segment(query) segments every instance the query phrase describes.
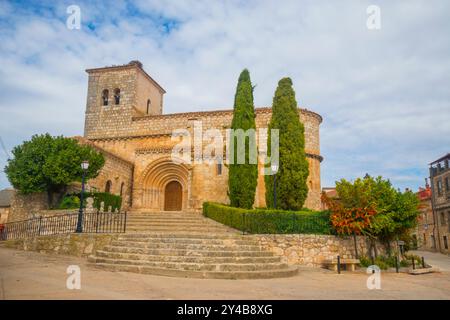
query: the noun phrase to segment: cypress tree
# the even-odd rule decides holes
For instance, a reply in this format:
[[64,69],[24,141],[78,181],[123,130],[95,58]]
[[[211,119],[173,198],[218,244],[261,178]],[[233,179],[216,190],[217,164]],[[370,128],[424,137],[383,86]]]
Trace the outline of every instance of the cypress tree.
[[[309,169],[308,162],[306,158],[305,147],[304,127],[299,118],[299,112],[295,97],[295,93],[292,87],[292,82],[290,78],[284,78],[279,81],[273,100],[272,111],[272,117],[269,125],[268,146],[267,154],[270,156],[271,149],[271,129],[279,129],[279,167],[276,176],[276,206],[281,209],[288,210],[300,210],[303,206],[308,194],[307,180],[309,173]],[[274,175],[265,175],[266,197],[266,203],[267,207],[273,208],[274,204],[273,192],[274,182]]]
[[[229,157],[235,161],[230,161],[229,167],[228,188],[231,207],[252,208],[254,202],[257,183],[257,163],[252,164],[249,155],[251,144],[256,145],[255,136],[249,135],[245,135],[245,163],[241,164],[238,163],[238,139],[234,136],[230,136],[234,141],[233,148],[228,151],[232,152]],[[231,127],[234,132],[238,129],[245,131],[252,129],[256,130],[255,115],[253,97],[253,88],[251,83],[249,71],[245,68],[240,74],[237,86],[234,103],[233,117]]]

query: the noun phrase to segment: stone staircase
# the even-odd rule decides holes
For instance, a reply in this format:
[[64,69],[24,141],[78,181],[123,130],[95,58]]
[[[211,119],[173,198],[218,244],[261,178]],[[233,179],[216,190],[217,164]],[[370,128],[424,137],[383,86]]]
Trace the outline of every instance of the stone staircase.
[[258,242],[247,237],[232,229],[196,213],[172,212],[155,212],[153,213],[129,213],[127,221],[127,233],[120,235],[118,239],[89,257],[89,262],[102,269],[114,271],[121,271],[179,277],[233,279],[253,279],[287,277],[297,274],[297,268],[287,265],[271,252],[261,248]]

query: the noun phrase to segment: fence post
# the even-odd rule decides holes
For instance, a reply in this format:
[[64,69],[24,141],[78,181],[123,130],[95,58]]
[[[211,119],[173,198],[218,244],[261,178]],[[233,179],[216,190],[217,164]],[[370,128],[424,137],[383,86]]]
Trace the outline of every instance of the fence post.
[[127,213],[125,210],[124,221],[124,227],[123,231],[125,234],[126,230],[127,217]]
[[339,275],[341,272],[341,268],[340,257],[338,254],[337,259],[337,269]]
[[243,224],[242,233],[244,235],[245,235],[246,225],[246,220],[245,211],[242,215]]
[[42,218],[42,216],[40,216],[39,219],[38,232],[38,236],[40,236],[41,232]]

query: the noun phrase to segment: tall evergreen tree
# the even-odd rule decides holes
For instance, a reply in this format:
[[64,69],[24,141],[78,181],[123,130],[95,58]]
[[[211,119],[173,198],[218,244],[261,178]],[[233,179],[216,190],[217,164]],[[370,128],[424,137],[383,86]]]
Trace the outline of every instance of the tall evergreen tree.
[[[252,163],[249,153],[252,146],[256,146],[255,135],[245,135],[245,150],[239,150],[238,145],[238,138],[234,135],[230,138],[234,140],[233,148],[230,148],[230,160],[233,159],[235,161],[230,161],[229,168],[229,177],[228,182],[230,203],[232,207],[251,208],[254,202],[257,183],[257,163]],[[241,129],[245,132],[250,129],[256,130],[255,115],[253,97],[253,88],[251,83],[249,71],[245,68],[240,74],[235,95],[233,116],[231,128],[236,134],[236,130]],[[245,163],[238,163],[239,156],[245,157]],[[245,152],[245,155],[239,153]]]
[[[295,97],[295,93],[292,87],[292,82],[290,78],[284,78],[279,81],[273,101],[272,112],[272,117],[269,125],[268,148],[267,152],[270,157],[271,150],[271,129],[279,129],[279,167],[276,176],[276,207],[285,210],[298,210],[302,208],[307,197],[308,190],[307,181],[309,173],[308,162],[306,158],[305,147],[304,127],[299,118],[299,112]],[[274,208],[274,175],[265,175],[266,197],[266,201],[267,207]]]

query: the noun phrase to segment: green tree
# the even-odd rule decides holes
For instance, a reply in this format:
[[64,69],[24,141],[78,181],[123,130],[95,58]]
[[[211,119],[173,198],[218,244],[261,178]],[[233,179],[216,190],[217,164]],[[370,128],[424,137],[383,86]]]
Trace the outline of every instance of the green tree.
[[13,187],[23,194],[28,194],[36,192],[47,192],[49,199],[49,205],[53,206],[53,194],[57,194],[59,200],[66,191],[66,186],[72,182],[81,181],[82,173],[81,162],[85,160],[89,161],[89,168],[86,174],[87,179],[96,177],[104,164],[104,158],[102,154],[95,151],[92,147],[84,145],[79,145],[75,139],[67,138],[62,136],[52,137],[49,133],[41,135],[33,135],[30,141],[25,141],[20,145],[15,147],[12,152],[13,158],[9,159],[4,171]]
[[350,209],[355,208],[373,208],[376,212],[371,217],[369,225],[364,228],[361,233],[371,237],[372,239],[377,238],[388,244],[393,240],[405,236],[416,225],[419,212],[419,200],[417,196],[410,191],[402,192],[394,188],[389,180],[385,180],[380,176],[376,178],[366,175],[365,177],[356,179],[353,183],[343,179],[336,183],[336,189],[338,196],[338,200],[344,208]]
[[[237,86],[234,103],[233,117],[231,126],[232,132],[238,133],[240,129],[249,135],[240,135],[240,138],[234,134],[229,138],[233,139],[233,146],[230,150],[230,158],[229,171],[229,175],[228,182],[230,203],[232,207],[248,208],[252,208],[254,202],[257,183],[257,174],[258,174],[256,158],[256,148],[255,127],[256,129],[253,95],[253,88],[251,83],[249,71],[245,68],[240,74]],[[244,147],[244,150],[238,148],[240,141]],[[239,157],[243,157],[244,161],[239,161]]]
[[[305,150],[304,126],[299,119],[299,112],[294,91],[292,87],[292,82],[290,78],[284,78],[279,81],[273,100],[272,111],[272,117],[269,126],[268,146],[267,150],[268,156],[271,156],[271,142],[272,138],[271,129],[279,129],[279,168],[276,174],[276,196],[277,198],[276,207],[286,210],[298,210],[302,209],[308,193],[307,179],[309,174],[309,168]],[[267,207],[274,207],[273,190],[274,177],[270,175],[265,175],[266,195],[266,201]]]

